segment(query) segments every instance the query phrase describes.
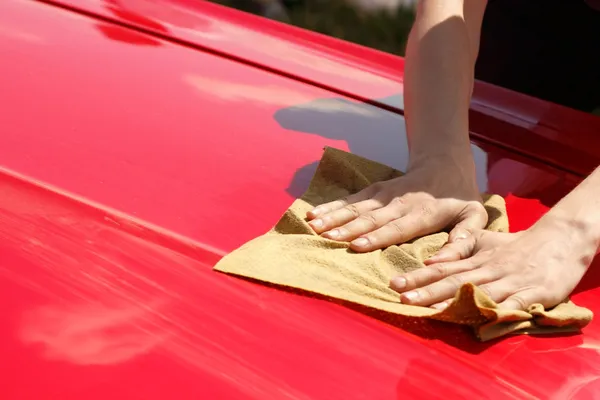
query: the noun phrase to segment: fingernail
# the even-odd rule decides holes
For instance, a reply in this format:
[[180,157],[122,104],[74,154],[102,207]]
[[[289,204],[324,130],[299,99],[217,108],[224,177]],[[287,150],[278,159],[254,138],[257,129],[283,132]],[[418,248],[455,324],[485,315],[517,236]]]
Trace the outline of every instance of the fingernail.
[[458,241],[466,239],[469,235],[469,232],[461,231],[458,234],[454,235],[453,241],[455,242]]
[[423,263],[427,266],[433,264],[434,264],[439,261],[439,259],[437,255],[434,255],[424,260]]
[[440,259],[447,255],[447,253],[443,251],[441,251],[433,255],[426,260],[430,261],[435,261]]
[[359,238],[353,241],[352,240],[352,244],[359,247],[364,247],[368,245],[369,244],[369,240],[366,238]]
[[321,214],[322,211],[323,210],[318,207],[315,208],[310,211],[313,215],[316,215],[314,216]]
[[310,223],[313,227],[320,228],[323,226],[323,221],[321,219],[317,219],[310,222]]
[[403,294],[403,297],[410,301],[414,301],[415,300],[419,297],[419,293],[414,291],[412,292],[408,292]]
[[440,303],[430,306],[438,310],[443,310],[447,308],[449,304],[445,302],[444,303]]
[[424,260],[426,262],[433,262],[437,260],[439,258],[437,254],[435,254]]
[[395,290],[400,290],[406,287],[407,283],[406,279],[402,277],[397,277],[392,280],[391,285]]
[[325,236],[329,238],[334,239],[340,236],[340,231],[336,229],[335,230],[329,231],[323,234]]

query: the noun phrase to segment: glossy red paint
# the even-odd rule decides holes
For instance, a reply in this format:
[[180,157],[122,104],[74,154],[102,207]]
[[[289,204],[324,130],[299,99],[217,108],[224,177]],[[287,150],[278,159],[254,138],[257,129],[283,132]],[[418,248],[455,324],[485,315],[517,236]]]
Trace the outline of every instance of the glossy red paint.
[[[399,86],[360,83],[362,73],[384,76],[390,71],[376,66],[381,55],[347,45],[329,51],[326,39],[317,53],[300,38],[291,42],[298,29],[274,35],[270,21],[262,33],[281,49],[291,45],[314,61],[332,51],[340,80],[328,80],[337,90],[327,90],[322,72],[277,63],[256,51],[249,63],[214,53],[232,50],[213,44],[210,52],[179,41],[170,25],[164,32],[144,32],[40,2],[9,0],[0,3],[0,52],[11,61],[0,66],[0,127],[0,294],[0,396],[7,399],[255,398],[260,399],[526,398],[594,398],[600,388],[600,323],[594,320],[582,335],[539,338],[518,336],[486,344],[476,343],[467,331],[448,327],[410,333],[328,302],[301,297],[215,273],[210,269],[219,257],[269,228],[306,187],[324,145],[336,146],[403,169],[406,162],[406,141],[401,113],[356,101],[362,97],[398,100]],[[542,163],[547,142],[557,143],[566,118],[584,121],[583,115],[535,101],[528,105],[488,92],[474,107],[488,110],[479,120],[473,146],[481,189],[506,195],[513,230],[525,229],[576,184],[595,151],[574,140],[564,151],[577,155],[571,164],[559,164],[561,157]],[[137,12],[109,2],[79,2],[92,15],[95,5],[114,8],[113,15],[154,24],[159,13],[163,27],[170,12],[177,16],[182,3],[127,1]],[[599,310],[598,268],[593,268],[574,298],[579,304]],[[256,18],[219,9],[225,21],[247,32],[259,27]],[[215,5],[184,8],[194,21],[215,19]],[[501,129],[510,137],[525,133],[524,151],[498,140]],[[260,68],[259,61],[289,68],[289,74]],[[555,108],[561,115],[557,123],[537,112]],[[207,34],[197,22],[186,28],[189,36]],[[239,37],[228,31],[220,32],[222,42],[235,43]],[[362,68],[353,51],[370,59]],[[140,6],[157,7],[145,13]]]
[[[402,113],[403,105],[402,93],[403,59],[389,54],[358,46],[333,38],[243,13],[202,0],[44,0],[89,13],[140,30],[160,35],[175,41],[232,59],[242,60],[247,64],[315,85],[357,100],[372,103],[387,109]],[[578,174],[587,174],[600,163],[600,118],[542,101],[478,82],[475,86],[471,114],[471,127],[473,136],[540,160],[561,169],[566,168]]]
[[401,91],[401,75],[397,72],[403,68],[403,60],[388,54],[361,47],[324,35],[308,33],[304,30],[234,10],[203,0],[50,0],[49,3],[66,7],[145,32],[159,35],[168,40],[213,53],[229,59],[242,60],[246,63],[264,69],[353,97],[371,100]]

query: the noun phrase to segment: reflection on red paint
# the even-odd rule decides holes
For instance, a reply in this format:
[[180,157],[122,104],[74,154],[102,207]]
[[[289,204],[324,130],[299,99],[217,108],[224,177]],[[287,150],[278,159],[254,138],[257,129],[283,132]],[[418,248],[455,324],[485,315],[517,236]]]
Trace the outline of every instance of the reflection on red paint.
[[79,365],[106,365],[124,363],[151,351],[166,338],[162,335],[157,333],[153,326],[156,322],[149,311],[141,307],[127,304],[120,308],[85,303],[60,306],[43,306],[33,310],[26,315],[22,322],[20,338],[26,346],[42,345],[42,357],[50,361],[63,361]]
[[139,45],[160,46],[161,42],[149,36],[133,31],[123,30],[111,24],[99,23],[96,26],[107,38],[135,45]]
[[[537,338],[518,336],[481,345],[466,331],[446,329],[435,331],[442,340],[419,337],[333,303],[291,294],[212,272],[211,267],[222,254],[267,231],[310,181],[312,164],[321,157],[323,146],[342,148],[382,161],[405,165],[407,152],[402,115],[362,104],[356,98],[389,99],[401,93],[402,60],[193,0],[155,1],[56,0],[103,15],[109,35],[97,33],[100,21],[37,1],[0,0],[0,27],[14,27],[0,38],[0,54],[10,54],[10,62],[1,65],[0,163],[0,287],[0,398],[5,399],[262,399],[373,399],[422,398],[425,391],[446,394],[449,399],[485,393],[491,398],[564,398],[598,389],[591,377],[600,374],[600,321],[595,318],[582,335]],[[490,112],[474,124],[482,156],[476,160],[478,171],[491,190],[506,195],[513,231],[528,227],[573,186],[574,173],[591,163],[596,146],[572,138],[549,142],[563,132],[538,130],[544,121],[593,136],[594,125],[580,122],[570,125],[572,113],[544,105],[529,126],[518,126],[532,109],[488,87],[487,102],[476,105]],[[180,37],[320,83],[313,85],[159,38],[177,33]],[[600,291],[595,267],[573,300],[598,311]],[[123,28],[135,22],[161,34],[151,38],[161,45],[130,46],[145,35]],[[567,159],[558,170],[526,155],[545,153],[549,143],[557,162]],[[31,177],[14,179],[6,169]],[[491,144],[510,137],[511,143]],[[510,150],[516,142],[522,153]],[[506,103],[494,114],[498,101]]]
[[[116,16],[121,18],[126,21],[134,24],[138,24],[148,29],[154,30],[158,32],[165,33],[170,32],[162,24],[151,18],[149,18],[149,14],[143,14],[134,11],[126,6],[123,5],[124,0],[105,0],[106,6],[107,9]],[[153,3],[142,0],[136,3],[146,3],[150,5]]]

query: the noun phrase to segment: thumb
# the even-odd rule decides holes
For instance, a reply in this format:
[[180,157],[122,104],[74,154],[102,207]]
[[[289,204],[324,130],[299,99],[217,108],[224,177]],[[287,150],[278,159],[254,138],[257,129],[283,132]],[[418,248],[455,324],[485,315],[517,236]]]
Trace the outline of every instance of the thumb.
[[484,229],[488,221],[488,216],[487,212],[482,204],[478,202],[474,202],[467,205],[460,214],[457,222],[452,230],[450,231],[449,236],[448,243],[453,243],[459,240],[464,239],[472,235],[476,231]]
[[425,266],[441,262],[448,262],[462,260],[470,257],[474,253],[476,242],[476,238],[474,234],[470,234],[464,238],[459,239],[452,242],[448,242],[437,252],[432,256],[424,261]]
[[472,203],[465,207],[459,216],[459,220],[449,234],[448,242],[435,254],[423,262],[427,265],[439,262],[443,262],[456,261],[468,258],[474,254],[476,242],[480,235],[475,233],[481,231],[487,223],[488,217],[487,213],[484,207],[481,203]]

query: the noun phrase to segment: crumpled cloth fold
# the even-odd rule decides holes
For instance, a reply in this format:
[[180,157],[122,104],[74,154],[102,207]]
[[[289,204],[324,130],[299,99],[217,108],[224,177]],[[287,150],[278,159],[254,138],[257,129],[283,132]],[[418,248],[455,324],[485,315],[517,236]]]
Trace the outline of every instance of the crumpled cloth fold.
[[[453,303],[442,312],[431,308],[401,304],[399,294],[389,287],[390,280],[399,274],[425,267],[422,261],[432,255],[446,243],[449,234],[441,232],[419,238],[408,243],[366,253],[357,253],[350,250],[348,243],[324,238],[316,234],[307,223],[306,213],[316,205],[335,200],[357,192],[376,182],[399,177],[402,173],[389,167],[334,148],[326,148],[308,189],[301,198],[296,200],[269,232],[246,243],[219,261],[214,269],[221,272],[294,289],[361,305],[387,314],[386,319],[416,318],[429,319],[471,326],[479,340],[484,341],[508,334],[527,333],[534,334],[578,331],[589,323],[593,316],[591,311],[576,305],[568,299],[554,308],[547,310],[539,304],[532,305],[527,311],[499,309],[496,303],[475,285],[466,282],[457,292]],[[489,215],[488,230],[508,232],[508,223],[504,199],[497,195],[484,194],[484,203]]]

